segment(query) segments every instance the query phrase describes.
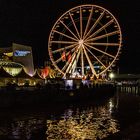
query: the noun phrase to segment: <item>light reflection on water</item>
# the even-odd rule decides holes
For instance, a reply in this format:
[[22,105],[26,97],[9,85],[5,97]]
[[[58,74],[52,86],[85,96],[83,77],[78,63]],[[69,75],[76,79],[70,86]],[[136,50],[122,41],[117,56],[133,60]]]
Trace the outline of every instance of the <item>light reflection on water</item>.
[[137,93],[137,90],[127,90],[131,87],[121,87],[115,96],[111,98],[107,98],[102,101],[96,99],[90,103],[86,102],[82,103],[77,103],[64,105],[63,103],[58,105],[59,104],[47,105],[37,109],[35,108],[32,110],[26,108],[22,110],[21,108],[16,110],[0,110],[0,140],[97,140],[102,139],[109,136],[117,136],[110,134],[116,133],[122,136],[124,135],[124,132],[126,132],[126,135],[133,134],[133,132],[123,131],[126,129],[131,128],[137,132],[136,135],[140,134],[137,131],[139,127],[133,127],[134,124],[140,124],[140,93]]
[[116,106],[116,98],[111,98],[101,105],[100,104],[96,105],[95,102],[93,106],[93,104],[81,106],[81,104],[78,106],[72,105],[68,107],[62,111],[55,114],[49,113],[47,113],[47,110],[42,110],[46,113],[42,114],[39,111],[34,114],[34,113],[23,115],[18,114],[18,116],[15,115],[10,117],[10,120],[6,121],[3,126],[0,126],[0,136],[3,135],[7,136],[9,139],[16,140],[70,140],[84,140],[86,139],[91,140],[95,140],[104,138],[110,135],[119,131],[119,124],[117,120],[112,117],[112,112]]
[[[119,92],[112,98],[101,101],[99,100],[95,101],[95,100],[91,103],[77,104],[73,104],[65,106],[66,105],[52,105],[56,107],[55,108],[50,105],[48,108],[44,107],[43,109],[39,110],[34,109],[34,111],[26,109],[22,111],[16,111],[12,112],[12,110],[4,111],[4,114],[1,109],[0,114],[0,140],[15,140],[97,140],[105,138],[114,133],[123,132],[118,135],[124,135],[133,134],[137,136],[139,134],[137,130],[139,130],[139,125],[135,128],[133,124],[140,124],[140,96],[139,87],[134,87],[128,86],[126,87],[120,87]],[[133,133],[134,131],[131,131],[132,133],[128,133],[129,131],[122,131],[127,128],[132,128],[136,133]]]
[[27,139],[25,140],[29,140],[33,138],[32,135],[32,133],[37,132],[35,131],[39,131],[38,130],[43,128],[43,124],[45,123],[43,119],[39,118],[38,119],[36,118],[28,118],[28,120],[15,120],[15,121],[11,123],[11,133],[10,138],[18,139],[22,140]]
[[100,139],[104,138],[113,133],[115,133],[119,131],[119,126],[117,120],[113,119],[111,115],[111,111],[113,106],[112,104],[112,100],[110,100],[108,105],[96,107],[95,108],[91,107],[86,109],[87,110],[79,110],[79,108],[78,108],[74,111],[71,109],[66,110],[62,116],[61,115],[61,119],[55,120],[57,119],[51,120],[47,120],[47,132],[46,132],[48,137],[46,138],[49,140],[54,140],[52,139],[61,140],[83,140],[87,139],[92,140]]

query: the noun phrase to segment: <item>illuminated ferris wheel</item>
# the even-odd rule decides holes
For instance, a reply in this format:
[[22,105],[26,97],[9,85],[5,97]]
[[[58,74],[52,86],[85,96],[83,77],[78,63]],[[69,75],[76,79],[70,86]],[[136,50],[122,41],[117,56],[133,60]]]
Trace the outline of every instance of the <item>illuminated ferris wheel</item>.
[[120,27],[116,19],[109,11],[102,7],[95,5],[81,5],[71,9],[63,14],[56,22],[53,27],[50,33],[48,43],[48,49],[51,60],[56,69],[64,75],[65,77],[68,73],[72,76],[79,76],[83,77],[84,76],[89,75],[93,76],[97,78],[108,70],[115,62],[120,52],[122,41],[122,36]]

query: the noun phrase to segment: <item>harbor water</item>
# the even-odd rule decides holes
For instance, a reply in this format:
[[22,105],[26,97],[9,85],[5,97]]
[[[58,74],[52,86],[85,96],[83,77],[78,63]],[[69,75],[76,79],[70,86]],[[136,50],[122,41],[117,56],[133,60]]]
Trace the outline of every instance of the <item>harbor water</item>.
[[130,87],[118,87],[114,96],[103,99],[99,99],[82,102],[67,103],[53,104],[49,104],[43,107],[43,106],[35,108],[21,108],[5,109],[1,109],[0,116],[0,140],[97,140],[104,139],[116,140],[127,139],[132,140],[140,137],[139,128],[138,124],[140,124],[140,98],[139,94],[136,89],[130,90]]

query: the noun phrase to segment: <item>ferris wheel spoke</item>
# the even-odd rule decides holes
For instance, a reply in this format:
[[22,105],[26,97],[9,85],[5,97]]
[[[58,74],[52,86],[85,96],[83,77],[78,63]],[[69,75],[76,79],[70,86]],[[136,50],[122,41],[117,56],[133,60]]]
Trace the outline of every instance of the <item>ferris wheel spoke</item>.
[[[61,57],[54,62],[56,63],[60,63],[58,62],[62,61],[63,58]],[[73,52],[74,51],[76,47],[72,49],[71,52]],[[67,56],[69,53],[68,51],[65,55]],[[64,51],[64,48],[63,49]]]
[[66,37],[73,40],[78,41],[78,40],[70,36],[58,31],[54,30],[52,31],[56,33],[57,33]]
[[80,38],[82,38],[83,30],[83,24],[82,19],[83,21],[82,16],[82,10],[80,6]]
[[68,73],[74,61],[76,56],[76,52],[75,51],[71,61],[68,66],[65,72],[65,76],[67,72]]
[[[63,66],[62,71],[65,71],[68,66],[69,66],[69,62],[67,61],[65,65]],[[72,56],[73,57],[75,53],[75,51]]]
[[78,38],[70,29],[64,22],[60,21],[67,30],[78,40],[80,40]]
[[97,58],[86,46],[85,47],[90,54],[101,64],[105,69],[107,67],[100,61],[101,60]]
[[70,17],[74,27],[79,38],[80,40],[80,35],[75,23],[75,22],[70,12],[69,13]]
[[56,50],[52,51],[52,53],[56,53],[59,52],[72,48],[78,44],[73,44],[68,46],[67,46],[64,48],[60,48]]
[[78,42],[68,41],[50,41],[50,43],[59,44],[73,44]]
[[74,61],[72,69],[73,71],[74,72],[77,66],[78,61],[80,56],[80,53],[77,54],[79,55],[77,55],[75,60]]
[[[62,71],[66,71],[65,70],[69,64],[68,60],[64,66],[63,65]],[[76,53],[75,49],[77,46],[70,51],[73,52],[74,52],[71,57],[74,57],[75,52]],[[69,53],[68,51],[66,55],[70,54]]]
[[84,62],[83,53],[83,49],[81,47],[81,62],[82,72],[82,76],[84,76]]
[[96,72],[90,59],[84,47],[83,48],[84,52],[88,62],[93,74],[98,78],[98,76]]
[[80,53],[79,49],[78,52],[76,54],[75,58],[70,67],[68,72],[72,71],[71,72],[71,73],[75,71],[76,67],[76,63],[78,62],[80,54]]
[[62,62],[62,57],[61,57],[55,61],[56,64],[60,62],[61,60]]
[[87,44],[97,46],[119,46],[119,43],[92,43],[84,42]]
[[74,63],[75,61],[79,62],[78,61],[80,54],[80,49],[78,49],[75,54],[76,54],[75,57],[71,63],[70,67],[68,71],[68,73],[71,69],[72,70]]
[[113,19],[108,22],[103,26],[96,31],[91,35],[86,38],[85,40],[89,38],[93,37],[100,32],[110,25],[112,22],[113,24],[114,19]]
[[102,35],[92,38],[90,36],[89,38],[85,40],[85,42],[94,41],[95,41],[99,39],[105,38],[113,35],[119,34],[119,31],[115,31]]
[[88,18],[88,19],[85,30],[83,36],[83,38],[85,38],[85,34],[87,34],[87,31],[89,27],[89,23],[90,24],[93,13],[93,6],[92,6],[90,14]]
[[112,55],[99,49],[92,46],[86,43],[84,43],[85,45],[95,50],[104,54],[113,58],[114,58],[116,57]]
[[61,57],[55,61],[56,64],[60,62],[61,60],[62,62],[62,57]]
[[92,31],[96,26],[102,18],[104,15],[105,11],[104,10],[95,22],[87,33],[87,35],[86,33],[83,39],[87,38],[87,37]]

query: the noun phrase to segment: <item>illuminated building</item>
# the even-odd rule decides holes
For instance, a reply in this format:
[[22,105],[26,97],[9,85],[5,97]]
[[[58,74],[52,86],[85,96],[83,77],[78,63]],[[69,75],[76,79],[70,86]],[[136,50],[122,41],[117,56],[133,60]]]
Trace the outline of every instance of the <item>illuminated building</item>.
[[0,86],[3,86],[8,84],[9,83],[15,83],[19,85],[23,85],[28,82],[30,86],[31,85],[35,85],[36,83],[35,77],[34,80],[32,77],[35,73],[33,61],[32,48],[29,46],[22,45],[14,43],[13,43],[11,47],[1,48],[0,49]]
[[32,48],[29,46],[22,45],[13,43],[13,61],[17,62],[23,65],[24,67],[25,72],[29,74],[31,76],[35,75],[34,74],[34,66],[33,61]]
[[33,76],[34,74],[34,66],[33,61],[32,48],[29,46],[22,45],[14,43],[13,42],[12,47],[2,48],[0,48],[0,66],[5,68],[3,69],[8,72],[10,75],[15,76],[19,73],[20,73],[21,69],[23,68],[28,75]]
[[[32,47],[14,43],[13,42],[12,47],[2,48],[0,48],[0,70],[4,72],[0,73],[0,86],[7,85],[7,83],[15,83],[19,85],[23,85],[26,83],[28,83],[30,85],[35,85],[38,83],[43,84],[42,81],[47,78],[55,78],[56,73],[55,70],[51,69],[49,66],[42,69],[35,70],[34,67],[32,51]],[[6,77],[4,76],[5,74],[6,76]],[[1,74],[3,73],[3,75]]]

